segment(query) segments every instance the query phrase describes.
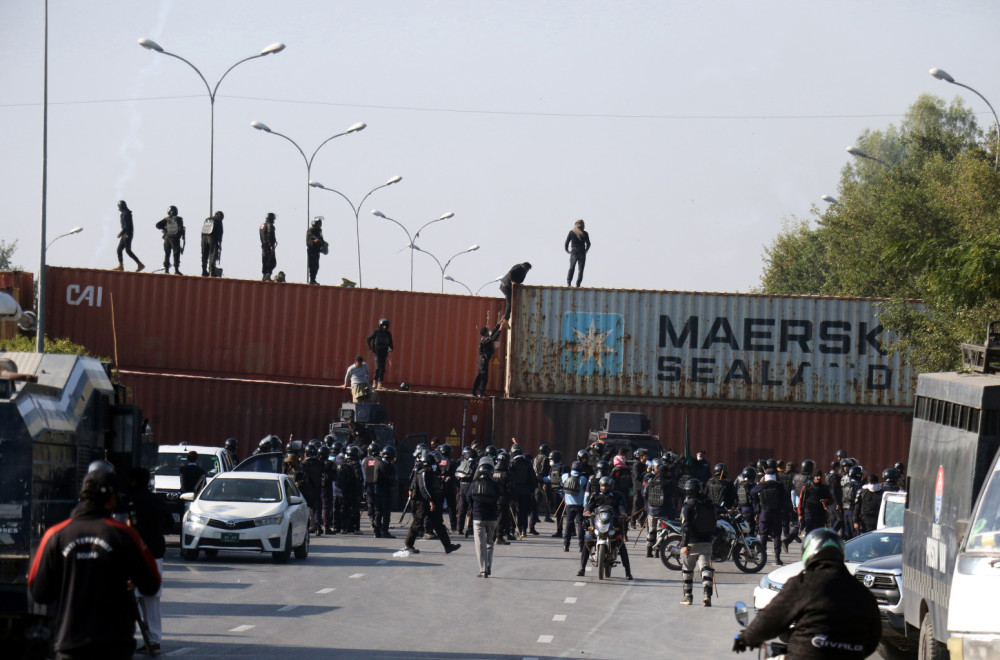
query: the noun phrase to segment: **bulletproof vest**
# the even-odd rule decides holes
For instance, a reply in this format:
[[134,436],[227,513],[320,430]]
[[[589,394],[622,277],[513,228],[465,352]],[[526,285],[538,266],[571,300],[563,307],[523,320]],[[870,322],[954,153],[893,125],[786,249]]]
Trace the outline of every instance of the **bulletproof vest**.
[[549,477],[551,487],[556,488],[561,487],[562,471],[562,464],[557,465],[553,464],[550,467]]
[[534,461],[534,471],[539,480],[549,473],[549,464],[548,457],[543,454],[539,454]]
[[831,493],[835,499],[839,499],[842,497],[841,478],[834,472],[827,473],[826,481],[827,485],[830,489]]
[[621,467],[615,467],[612,471],[611,475],[616,485],[616,490],[624,494],[628,494],[632,488],[632,479],[627,468]]
[[306,484],[310,487],[320,487],[322,483],[322,478],[323,466],[319,459],[314,457],[309,457],[303,462],[302,471],[306,478]]
[[810,484],[806,486],[803,498],[804,500],[802,505],[803,511],[807,511],[813,513],[822,513],[824,509],[821,501],[822,497],[823,488],[814,484]]
[[725,492],[725,484],[718,478],[714,477],[708,481],[705,488],[705,494],[709,500],[718,505],[722,505]]
[[363,472],[366,485],[372,485],[375,483],[376,470],[378,459],[372,455],[363,459]]
[[475,496],[482,500],[489,502],[495,502],[499,500],[500,493],[496,484],[490,479],[477,479],[472,482],[470,489],[470,496]]
[[345,461],[341,466],[339,470],[336,484],[341,489],[346,491],[353,489],[359,485],[355,468],[356,464],[350,461]]
[[391,336],[389,332],[380,328],[375,331],[375,335],[373,341],[374,346],[379,347],[388,347],[391,342]]
[[583,479],[578,475],[570,475],[564,486],[564,490],[576,493],[580,493],[584,484]]
[[705,498],[697,498],[695,502],[693,514],[693,519],[688,523],[694,537],[703,539],[714,535],[716,527],[716,517],[715,506]]
[[528,466],[526,461],[522,460],[518,460],[511,465],[510,472],[511,485],[516,488],[522,488],[530,486],[531,482],[532,469]]
[[211,236],[214,231],[215,221],[214,217],[208,217],[203,223],[201,231],[201,235]]
[[795,488],[794,483],[794,479],[797,473],[789,472],[782,472],[778,474],[778,481],[784,486],[787,491],[791,492]]
[[863,517],[877,517],[884,491],[881,490],[876,492],[868,491],[863,492],[860,502],[861,505],[859,514]]
[[164,229],[165,235],[172,238],[178,236],[180,232],[180,226],[176,216],[167,216]]
[[269,228],[266,222],[260,226],[259,231],[260,240],[262,248],[271,248],[271,242],[270,238],[271,228]]
[[470,457],[463,458],[459,464],[455,474],[460,480],[470,480],[474,474],[476,460]]
[[847,482],[842,484],[842,508],[847,509],[851,509],[854,503],[854,499],[857,493],[859,485],[858,483],[848,477]]
[[758,494],[761,510],[769,512],[777,512],[781,510],[783,502],[783,493],[784,489],[777,481],[769,482],[764,483],[761,490]]
[[801,473],[797,473],[792,477],[792,482],[794,489],[795,493],[801,493],[803,487],[806,483],[811,481],[810,477]]
[[662,506],[665,501],[665,492],[663,480],[659,478],[654,478],[647,483],[647,502],[650,506],[657,507]]
[[750,489],[749,484],[745,481],[741,481],[737,488],[737,500],[740,506],[751,506],[751,502],[749,493]]
[[394,467],[389,463],[379,458],[376,463],[375,470],[375,483],[380,486],[391,486],[395,478]]

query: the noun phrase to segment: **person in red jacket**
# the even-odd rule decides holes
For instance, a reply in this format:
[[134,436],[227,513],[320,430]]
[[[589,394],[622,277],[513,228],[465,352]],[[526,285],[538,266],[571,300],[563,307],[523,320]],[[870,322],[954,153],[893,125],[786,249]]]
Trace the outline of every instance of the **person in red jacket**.
[[80,495],[81,502],[73,511],[70,518],[50,528],[45,534],[33,560],[28,580],[30,595],[35,602],[55,605],[55,624],[54,649],[57,660],[123,659],[133,657],[136,607],[130,584],[146,595],[153,595],[160,589],[161,579],[155,560],[136,530],[111,518],[117,502],[118,484],[114,472],[98,469],[86,475]]

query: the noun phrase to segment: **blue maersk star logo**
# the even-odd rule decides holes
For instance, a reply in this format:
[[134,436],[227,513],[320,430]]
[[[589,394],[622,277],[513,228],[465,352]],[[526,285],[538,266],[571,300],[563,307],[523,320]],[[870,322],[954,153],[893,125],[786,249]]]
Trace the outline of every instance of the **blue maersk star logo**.
[[563,372],[579,376],[619,376],[622,372],[622,351],[624,320],[620,314],[606,314],[567,312],[562,315],[561,334],[562,355],[561,360]]

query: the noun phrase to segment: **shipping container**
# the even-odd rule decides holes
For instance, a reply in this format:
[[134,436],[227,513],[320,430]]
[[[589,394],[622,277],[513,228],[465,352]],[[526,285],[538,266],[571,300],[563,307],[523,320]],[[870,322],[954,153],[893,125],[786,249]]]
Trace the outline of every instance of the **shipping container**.
[[[342,383],[346,369],[360,353],[371,363],[374,359],[364,342],[382,317],[390,319],[395,348],[390,354],[385,383],[392,386],[404,382],[417,389],[469,392],[476,373],[480,327],[495,325],[504,303],[499,298],[363,289],[87,269],[49,267],[47,283],[47,334],[68,338],[87,347],[94,354],[112,356],[120,369],[255,379],[269,379],[334,384]],[[502,391],[505,342],[500,340],[488,389],[496,394]]]
[[33,274],[29,272],[19,271],[10,271],[6,272],[0,272],[0,290],[11,294],[18,302],[23,310],[28,311],[34,309],[34,283]]
[[[598,427],[605,411],[617,410],[645,412],[664,447],[683,453],[686,427],[691,451],[704,450],[711,464],[720,461],[739,467],[765,456],[798,462],[808,457],[825,466],[839,448],[860,459],[867,468],[879,470],[907,456],[911,422],[910,413],[851,410],[825,410],[785,407],[668,404],[663,402],[621,403],[604,401],[482,398],[453,394],[383,391],[379,397],[395,427],[397,443],[410,434],[424,433],[459,446],[477,442],[509,448],[514,437],[528,453],[535,453],[543,441],[569,458],[586,445],[588,430]],[[142,408],[152,427],[157,444],[172,444],[185,440],[193,444],[220,446],[228,436],[239,440],[241,457],[247,455],[264,435],[275,433],[284,440],[322,438],[343,401],[349,400],[348,390],[335,386],[287,382],[271,382],[157,373],[123,372],[120,377],[134,403]]]
[[883,329],[878,316],[879,299],[592,289],[560,287],[520,287],[514,299],[514,331],[509,334],[507,392],[509,397],[641,399],[711,402],[746,402],[827,406],[860,406],[893,410],[910,410],[917,374],[901,353],[885,351],[894,339]]

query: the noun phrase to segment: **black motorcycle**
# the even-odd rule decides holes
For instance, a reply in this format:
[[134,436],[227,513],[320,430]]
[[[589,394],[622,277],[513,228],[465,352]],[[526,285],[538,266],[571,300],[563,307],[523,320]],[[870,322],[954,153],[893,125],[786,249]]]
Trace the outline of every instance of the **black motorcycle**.
[[614,509],[609,506],[600,506],[592,516],[591,524],[586,533],[586,540],[590,547],[590,561],[597,569],[598,578],[602,580],[606,577],[610,577],[612,567],[616,565],[621,545],[623,541],[620,529],[617,523]]
[[[716,534],[713,542],[712,561],[733,560],[739,570],[746,573],[757,573],[767,564],[766,550],[759,538],[750,535],[751,527],[749,522],[743,514],[737,510],[731,513],[720,510],[719,516],[716,522]],[[681,537],[678,524],[666,521],[660,524],[657,542],[661,561],[666,568],[673,570],[681,570]]]
[[[762,644],[758,652],[758,658],[778,657],[784,655],[787,651],[787,644],[780,642],[771,641]],[[741,628],[745,628],[749,621],[749,616],[747,606],[741,601],[737,601],[734,605],[734,615]],[[733,652],[741,652],[748,647],[738,645],[734,640]]]

